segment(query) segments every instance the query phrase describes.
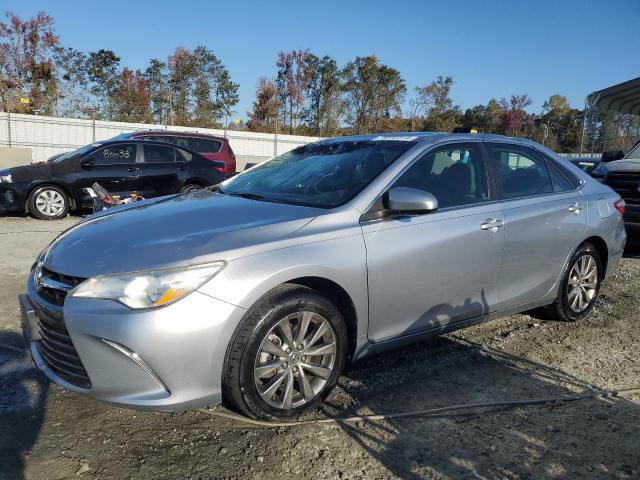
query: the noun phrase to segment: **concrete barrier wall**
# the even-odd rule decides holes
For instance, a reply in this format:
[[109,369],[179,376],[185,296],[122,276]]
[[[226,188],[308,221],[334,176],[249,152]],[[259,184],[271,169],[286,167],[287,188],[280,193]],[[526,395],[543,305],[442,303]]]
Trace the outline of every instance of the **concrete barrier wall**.
[[20,148],[0,147],[0,170],[28,164],[32,162],[32,153],[30,148]]
[[151,129],[185,131],[192,131],[227,137],[237,157],[238,170],[243,171],[245,163],[256,163],[308,143],[316,141],[320,137],[314,137],[246,132],[212,129],[151,124],[99,121],[4,113],[0,111],[0,147],[31,149],[33,161],[43,161],[55,154],[69,151],[90,143],[108,139],[121,133]]

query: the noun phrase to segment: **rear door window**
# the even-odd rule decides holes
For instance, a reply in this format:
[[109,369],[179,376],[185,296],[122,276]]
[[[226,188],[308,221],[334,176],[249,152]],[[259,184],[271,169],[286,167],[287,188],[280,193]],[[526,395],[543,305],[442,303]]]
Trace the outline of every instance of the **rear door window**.
[[497,182],[500,184],[504,199],[518,198],[552,193],[554,190],[546,160],[528,147],[510,144],[488,143],[487,147],[496,172]]
[[156,145],[144,145],[144,159],[145,163],[171,163],[175,162],[175,151],[172,147],[168,146]]
[[217,153],[221,150],[222,142],[217,140],[193,137],[189,139],[190,143],[190,148],[194,151],[200,153]]

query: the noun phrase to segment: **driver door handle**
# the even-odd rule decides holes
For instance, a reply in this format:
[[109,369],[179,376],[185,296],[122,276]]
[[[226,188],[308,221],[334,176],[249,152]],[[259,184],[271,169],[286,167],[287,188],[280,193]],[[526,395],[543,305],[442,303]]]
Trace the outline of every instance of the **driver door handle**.
[[492,233],[497,231],[498,229],[504,225],[504,221],[500,219],[490,218],[489,217],[486,221],[480,225],[482,226],[480,226],[482,230],[486,230],[492,232]]
[[584,208],[584,204],[578,203],[579,202],[574,202],[568,207],[568,211],[577,214],[579,214],[582,209]]

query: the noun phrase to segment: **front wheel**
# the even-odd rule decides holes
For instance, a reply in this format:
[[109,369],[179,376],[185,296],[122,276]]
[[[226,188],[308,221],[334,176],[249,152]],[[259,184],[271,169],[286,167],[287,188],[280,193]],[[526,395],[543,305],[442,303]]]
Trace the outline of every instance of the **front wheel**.
[[583,243],[574,253],[565,272],[557,297],[553,304],[545,308],[545,312],[550,318],[565,321],[577,321],[587,316],[593,308],[598,296],[603,275],[602,261],[595,247],[588,243]]
[[67,215],[69,208],[69,199],[65,192],[59,187],[52,185],[46,185],[35,189],[29,196],[28,201],[29,212],[35,217],[39,219],[48,220],[60,219]]
[[242,412],[252,417],[262,419],[293,418],[324,399],[336,383],[343,368],[347,350],[347,332],[341,312],[329,301],[312,289],[293,285],[283,285],[267,295],[250,310],[231,340],[226,359],[223,382],[225,399]]

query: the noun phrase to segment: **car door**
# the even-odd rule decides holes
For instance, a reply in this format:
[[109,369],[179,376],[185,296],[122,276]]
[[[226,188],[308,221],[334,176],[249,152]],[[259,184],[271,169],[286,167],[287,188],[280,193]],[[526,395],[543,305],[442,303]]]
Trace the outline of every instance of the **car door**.
[[180,155],[177,162],[175,149],[168,145],[162,145],[154,143],[143,144],[143,150],[144,154],[140,167],[141,176],[140,181],[140,186],[138,193],[147,198],[173,194],[178,191],[180,184],[180,177],[185,168],[185,163]]
[[561,272],[565,261],[574,248],[586,225],[586,204],[582,199],[580,193],[558,167],[534,149],[521,145],[495,142],[485,144],[496,173],[497,186],[501,193],[501,203],[506,221],[505,253],[501,277],[500,298],[498,305],[500,309],[525,305],[540,299],[550,291]]
[[391,186],[417,188],[427,191],[435,196],[439,204],[437,211],[421,215],[385,217],[363,222],[362,227],[366,246],[369,294],[369,341],[377,342],[436,328],[485,314],[493,310],[497,300],[497,289],[505,237],[503,213],[498,202],[493,200],[490,178],[480,142],[444,145],[429,151],[411,165]]
[[100,147],[85,157],[80,162],[80,168],[75,183],[76,190],[89,187],[96,182],[113,194],[125,196],[136,189],[139,174],[136,161],[137,155],[137,145],[133,143],[118,143]]

